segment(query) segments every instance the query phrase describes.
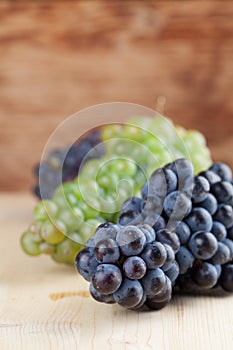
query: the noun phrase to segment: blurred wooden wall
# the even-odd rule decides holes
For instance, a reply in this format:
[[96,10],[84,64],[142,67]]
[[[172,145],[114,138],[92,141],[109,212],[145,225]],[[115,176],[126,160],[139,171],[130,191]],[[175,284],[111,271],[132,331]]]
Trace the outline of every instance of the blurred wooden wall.
[[80,109],[98,103],[113,101],[123,101],[132,102],[159,109],[163,108],[162,104],[165,102],[165,113],[176,122],[188,127],[198,129],[206,134],[215,159],[221,159],[227,161],[233,166],[232,154],[233,136],[233,1],[90,1],[84,0],[76,2],[63,1],[45,2],[0,2],[0,153],[1,157],[0,178],[0,190],[28,190],[33,183],[32,167],[39,159],[46,141],[53,130],[61,121]]

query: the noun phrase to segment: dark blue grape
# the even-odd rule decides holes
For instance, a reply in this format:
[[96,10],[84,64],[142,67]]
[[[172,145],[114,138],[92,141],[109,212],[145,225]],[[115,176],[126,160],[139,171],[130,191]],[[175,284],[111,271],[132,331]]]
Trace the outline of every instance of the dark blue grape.
[[185,221],[193,232],[202,231],[210,231],[213,223],[212,218],[208,211],[203,208],[199,207],[200,208],[194,208],[187,218],[185,218]]
[[228,262],[229,262],[230,256],[230,251],[227,245],[226,245],[222,242],[218,242],[218,247],[216,252],[209,261],[211,263],[215,265],[222,265]]
[[161,214],[163,210],[163,206],[164,200],[165,197],[161,199],[161,198],[150,196],[148,196],[148,198],[142,202],[142,213],[145,217],[150,216],[154,216],[155,214],[159,215]]
[[167,185],[165,176],[164,172],[162,168],[155,170],[152,174],[149,180],[148,187],[148,196],[151,196],[159,199],[162,200],[166,197],[167,191]]
[[142,286],[138,280],[132,280],[125,278],[121,286],[113,295],[116,302],[120,305],[127,308],[131,308],[134,307],[139,304],[141,300],[143,297],[143,290]]
[[142,218],[140,214],[136,212],[132,211],[127,211],[129,212],[124,212],[119,214],[118,218],[117,223],[122,226],[131,225],[137,224],[137,223],[142,221]]
[[200,176],[196,176],[194,180],[194,186],[192,195],[192,199],[194,203],[199,203],[205,200],[210,189],[210,186],[208,180],[204,177]]
[[164,229],[157,232],[157,241],[163,243],[163,244],[167,244],[171,246],[175,253],[179,250],[180,246],[180,242],[178,236],[176,235],[177,234],[166,229]]
[[192,252],[197,259],[200,259],[205,260],[209,259],[216,253],[218,245],[218,243],[215,237],[212,233],[208,232],[201,231],[194,233],[191,237],[189,241],[189,246]]
[[179,266],[177,262],[178,261],[174,261],[174,262],[170,268],[170,269],[165,272],[166,275],[168,276],[172,283],[174,283],[176,280],[179,274]]
[[186,244],[190,238],[191,232],[189,227],[185,222],[181,221],[181,223],[180,221],[176,227],[175,227],[174,231],[178,237],[180,241],[181,244]]
[[171,297],[172,291],[172,284],[170,280],[167,276],[165,276],[166,280],[165,285],[161,292],[160,292],[152,297],[148,296],[148,298],[147,300],[151,303],[161,303],[166,301]]
[[217,271],[217,276],[218,280],[221,275],[222,270],[222,266],[220,265],[215,265],[215,267]]
[[120,252],[119,248],[117,244],[113,239],[107,238],[99,241],[98,241],[94,249],[94,253],[96,260],[100,263],[113,263],[117,262],[120,256]]
[[171,300],[171,294],[166,301],[162,302],[155,302],[151,300],[148,299],[146,302],[146,305],[150,308],[154,310],[160,310],[168,305]]
[[201,176],[205,177],[208,181],[210,185],[212,185],[217,182],[221,181],[220,175],[219,177],[216,173],[212,172],[214,171],[206,170],[208,171],[204,171],[199,174]]
[[92,285],[93,284],[90,284],[89,289],[89,291],[91,295],[96,301],[108,304],[112,304],[116,303],[114,298],[112,294],[105,295],[100,293],[96,291]]
[[229,292],[233,292],[233,264],[231,263],[232,264],[227,264],[222,266],[222,272],[219,281],[221,286],[225,291]]
[[210,193],[208,193],[205,200],[202,202],[197,204],[204,208],[212,215],[216,212],[218,207],[218,203],[215,197]]
[[220,163],[214,163],[209,169],[219,176],[222,180],[231,182],[230,181],[232,180],[232,174],[231,170],[226,164],[222,163],[218,162]]
[[141,253],[144,248],[146,244],[146,239],[145,235],[140,229],[135,226],[130,225],[121,228],[116,237],[116,240],[122,252],[125,256],[131,256],[136,255]]
[[149,216],[145,216],[143,221],[150,226],[153,227],[154,231],[157,232],[157,231],[166,227],[166,223],[165,219],[161,216],[155,213]]
[[120,229],[119,226],[116,225],[111,223],[104,223],[100,225],[99,225],[96,230],[94,236],[95,244],[104,239],[110,238],[111,239],[116,240],[117,233],[118,233]]
[[215,266],[209,263],[205,262],[202,262],[196,266],[192,269],[192,273],[191,274],[192,278],[197,284],[201,289],[208,289],[213,287],[217,282],[218,278],[218,274],[216,269]]
[[130,211],[137,212],[137,213],[141,212],[142,199],[137,197],[132,197],[128,199],[122,204],[121,210],[121,214],[122,213]]
[[123,271],[125,276],[130,279],[140,279],[145,275],[147,268],[145,261],[141,258],[137,256],[132,256],[128,258],[127,258],[124,263],[123,266]]
[[136,226],[144,233],[144,234],[146,238],[146,242],[149,243],[155,240],[156,236],[155,230],[152,227],[145,223],[142,223]]
[[101,264],[99,265],[98,265],[94,273],[91,278],[91,281],[93,286],[96,291],[102,294],[111,294],[115,292],[120,286],[122,281],[122,277],[121,272],[117,266],[116,265],[108,264]]
[[157,294],[162,291],[166,284],[166,280],[164,272],[159,268],[151,270],[149,270],[147,271],[146,275],[142,278],[141,282],[147,296],[153,296]]
[[176,175],[172,170],[164,168],[163,170],[166,181],[167,189],[167,193],[169,193],[175,191],[177,188],[178,180]]
[[161,269],[164,271],[166,271],[170,269],[173,264],[175,260],[175,254],[171,246],[167,244],[165,244],[163,245],[166,251],[166,260],[162,266]]
[[173,171],[176,175],[178,179],[178,190],[179,190],[185,193],[190,197],[191,197],[194,183],[193,182],[194,178],[193,171],[193,167],[191,163],[191,162],[186,159],[180,158],[182,159],[178,159],[172,163],[164,167],[167,169],[169,169]]
[[168,218],[172,217],[172,219],[177,220],[181,220],[185,217],[190,213],[192,207],[190,198],[187,197],[183,192],[179,191],[176,191],[169,193],[164,202],[164,210]]
[[223,240],[223,242],[228,248],[230,252],[230,255],[229,260],[232,261],[233,259],[233,240],[227,238]]
[[154,269],[160,267],[165,263],[167,256],[166,250],[163,244],[155,241],[151,243],[148,243],[141,254],[142,259],[146,262],[148,269]]
[[137,310],[142,309],[146,301],[147,297],[145,292],[143,292],[143,294],[142,298],[138,304],[132,307],[128,307],[128,309],[133,310]]
[[220,181],[222,182],[218,182],[211,186],[211,191],[219,203],[222,203],[232,205],[233,203],[233,187],[230,182],[224,181]]
[[178,262],[179,266],[179,273],[182,274],[186,273],[188,269],[192,267],[195,259],[193,255],[186,247],[182,246],[181,246],[179,250],[176,254],[176,261]]
[[94,248],[86,247],[80,251],[76,257],[76,258],[75,262],[76,268],[83,278],[87,280],[88,281],[90,281],[92,276],[96,269],[98,265],[98,263],[94,256],[94,252],[93,249]]
[[221,222],[215,221],[214,221],[211,229],[211,233],[215,236],[218,241],[221,241],[225,239],[227,235],[227,232],[225,227]]
[[217,211],[214,216],[214,220],[217,221],[221,222],[227,229],[231,227],[233,224],[233,211],[231,206],[230,205],[220,204],[218,207]]

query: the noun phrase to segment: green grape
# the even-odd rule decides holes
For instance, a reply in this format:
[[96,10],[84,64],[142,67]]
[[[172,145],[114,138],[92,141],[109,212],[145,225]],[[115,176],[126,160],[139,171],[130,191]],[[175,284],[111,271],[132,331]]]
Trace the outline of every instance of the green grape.
[[27,254],[32,256],[36,256],[40,255],[41,251],[40,253],[39,243],[34,241],[33,236],[33,235],[30,231],[25,231],[21,237],[20,242],[23,249]]
[[80,240],[80,236],[75,233],[69,234],[69,238],[67,238],[62,242],[58,244],[57,244],[55,253],[51,257],[57,262],[62,263],[73,264],[76,256],[83,246],[79,241]]
[[112,139],[117,137],[121,137],[122,135],[122,128],[120,124],[111,124],[104,126],[102,129],[102,137],[103,141],[111,140]]
[[86,220],[83,224],[83,225],[80,230],[81,237],[82,237],[81,241],[84,243],[85,242],[94,235],[94,233],[97,227],[104,222],[103,218],[95,218],[97,219],[92,219]]
[[34,216],[37,221],[44,221],[48,219],[48,217],[53,217],[57,214],[58,208],[56,204],[51,200],[43,200],[37,204],[34,210]]
[[39,247],[40,253],[45,254],[46,254],[50,255],[55,253],[55,245],[44,242],[40,243]]
[[41,229],[41,236],[43,240],[47,243],[52,244],[57,244],[64,240],[65,237],[63,233],[53,224],[48,220],[43,223]]

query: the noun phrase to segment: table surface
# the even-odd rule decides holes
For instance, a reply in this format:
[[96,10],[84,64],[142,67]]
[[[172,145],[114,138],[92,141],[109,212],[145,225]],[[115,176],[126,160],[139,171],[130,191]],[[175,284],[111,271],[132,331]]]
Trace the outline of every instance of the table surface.
[[175,296],[169,306],[160,311],[144,312],[138,312],[128,311],[116,305],[111,306],[98,303],[90,298],[88,292],[88,284],[75,272],[74,268],[56,264],[46,256],[35,258],[28,257],[21,251],[19,243],[20,234],[28,225],[32,217],[32,209],[35,201],[30,195],[22,193],[14,194],[0,194],[1,243],[0,248],[0,349],[21,350],[34,349],[89,349],[134,349],[174,349],[212,349],[232,349],[233,339],[233,296],[225,294],[220,296],[217,292],[214,296]]

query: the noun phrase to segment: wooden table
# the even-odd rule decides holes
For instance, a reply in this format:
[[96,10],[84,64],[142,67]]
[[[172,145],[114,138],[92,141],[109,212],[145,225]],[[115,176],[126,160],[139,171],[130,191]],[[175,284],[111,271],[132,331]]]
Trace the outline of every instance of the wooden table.
[[198,296],[176,296],[168,307],[160,311],[144,312],[143,313],[128,311],[116,305],[111,306],[98,303],[90,298],[88,292],[88,284],[75,272],[74,268],[55,264],[52,260],[44,256],[40,258],[30,258],[23,253],[19,245],[20,234],[25,229],[32,218],[31,212],[35,201],[29,194],[8,194],[0,194],[1,243],[0,248],[0,349],[4,350],[69,349],[89,350],[94,349],[114,350],[129,349],[154,349],[158,350],[167,349],[223,350],[232,349],[233,339],[233,295]]

